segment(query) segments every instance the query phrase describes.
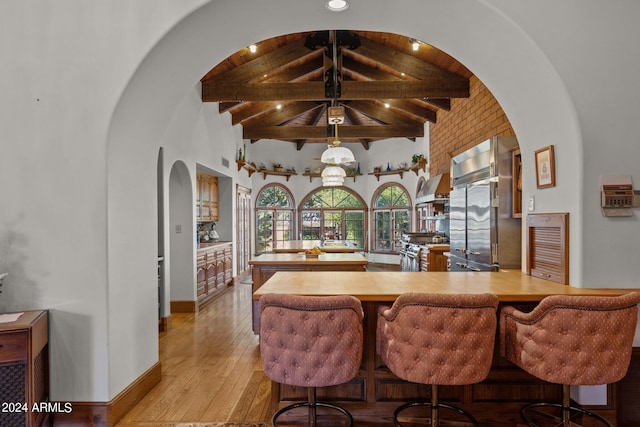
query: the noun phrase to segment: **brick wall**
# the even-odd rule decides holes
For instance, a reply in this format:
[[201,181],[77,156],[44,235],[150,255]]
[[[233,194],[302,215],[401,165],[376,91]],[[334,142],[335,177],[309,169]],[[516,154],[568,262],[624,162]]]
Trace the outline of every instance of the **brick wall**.
[[464,151],[493,136],[511,136],[515,135],[510,123],[503,110],[490,92],[477,77],[472,76],[470,80],[470,97],[463,99],[452,99],[450,112],[440,110],[437,114],[437,122],[429,125],[430,152],[429,156],[431,177],[442,172],[449,171],[451,157]]

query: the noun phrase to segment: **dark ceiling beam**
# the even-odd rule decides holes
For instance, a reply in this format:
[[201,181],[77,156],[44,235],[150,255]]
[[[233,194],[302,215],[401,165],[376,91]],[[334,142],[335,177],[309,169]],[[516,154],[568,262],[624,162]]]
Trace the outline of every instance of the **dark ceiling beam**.
[[272,73],[276,73],[281,72],[306,61],[310,61],[321,56],[323,51],[311,51],[304,47],[304,39],[300,39],[287,44],[273,51],[259,55],[254,59],[233,68],[219,75],[212,78],[207,74],[202,80],[203,83],[212,80],[230,82],[247,82],[264,80],[265,69]]
[[417,80],[415,81],[342,81],[342,98],[351,100],[360,99],[393,99],[416,98],[427,98],[431,97],[444,98],[465,98],[469,97],[469,80],[447,82],[443,81],[427,80],[429,81]]
[[[357,61],[352,58],[345,58],[343,62],[344,66],[343,71],[344,77],[352,80],[361,81],[387,81],[414,80],[408,78],[402,79],[366,64]],[[429,98],[425,99],[421,99],[422,103],[428,104],[440,109],[450,111],[450,99],[446,98]],[[427,110],[435,115],[435,111],[428,108]]]
[[234,101],[273,101],[296,100],[324,100],[324,82],[320,81],[316,82],[288,83],[254,83],[250,84],[236,83],[219,83],[208,82],[203,82],[202,87],[202,102]]
[[[380,68],[389,73],[401,77],[402,72],[407,76],[420,80],[437,80],[450,82],[459,81],[466,81],[468,85],[468,79],[455,73],[450,72],[428,62],[423,61],[411,55],[399,51],[387,46],[372,41],[363,37],[361,39],[362,45],[355,50],[343,49],[343,56],[353,58],[361,62],[367,63],[367,61],[377,63]],[[356,59],[360,57],[363,59]]]
[[[239,101],[273,101],[296,100],[320,101],[331,99],[324,97],[324,82],[282,83],[202,83],[202,102]],[[342,81],[342,99],[350,100],[361,99],[392,99],[437,97],[438,98],[464,98],[469,97],[469,84],[467,80],[447,83],[431,81]]]
[[[260,126],[276,126],[287,122],[302,114],[314,109],[321,109],[317,103],[309,101],[310,102],[296,102],[280,109],[272,108],[262,114],[256,114],[251,118],[245,119],[242,123],[243,126],[250,127],[256,122],[260,123]],[[263,103],[253,103],[257,105]],[[236,118],[234,114],[234,120]]]
[[[339,127],[339,136],[341,141],[346,142],[353,140],[370,138],[374,139],[393,138],[403,138],[424,137],[424,125],[418,125],[411,126],[403,125],[394,126],[389,126],[343,126]],[[323,126],[272,126],[270,127],[259,127],[243,128],[243,139],[288,139],[293,140],[302,139],[327,138],[327,128]]]
[[[412,119],[402,112],[402,114],[395,111],[395,107],[391,103],[388,109],[380,102],[372,101],[353,101],[348,104],[348,108],[360,111],[362,113],[386,124],[423,124],[427,121],[421,117],[412,116]],[[435,112],[431,118],[435,121]]]

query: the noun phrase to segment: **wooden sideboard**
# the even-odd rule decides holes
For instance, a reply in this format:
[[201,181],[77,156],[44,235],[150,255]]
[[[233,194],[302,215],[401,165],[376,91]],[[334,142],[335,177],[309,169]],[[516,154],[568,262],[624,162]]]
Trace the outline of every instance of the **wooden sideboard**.
[[228,284],[232,283],[233,279],[232,270],[232,242],[217,242],[215,243],[201,243],[201,247],[197,250],[196,273],[197,299],[198,307],[201,308],[209,302],[217,294],[224,290]]
[[[377,425],[382,420],[388,421],[394,410],[403,403],[417,400],[428,401],[430,394],[429,386],[410,383],[400,379],[388,370],[376,352],[376,322],[380,305],[391,305],[399,295],[405,292],[468,293],[490,292],[499,296],[500,306],[513,305],[524,311],[530,311],[544,297],[555,294],[612,296],[632,291],[632,289],[584,289],[567,286],[530,276],[517,271],[471,273],[428,272],[419,274],[411,272],[282,272],[275,275],[254,292],[254,303],[264,293],[279,293],[305,295],[353,295],[362,302],[364,313],[364,347],[361,367],[355,379],[346,384],[318,390],[318,399],[337,401],[352,413],[358,424]],[[440,398],[471,412],[483,426],[515,426],[519,421],[519,411],[523,404],[545,400],[560,401],[562,387],[536,379],[499,355],[499,336],[497,336],[491,372],[485,380],[477,384],[462,386],[445,386],[440,388]],[[638,396],[633,380],[638,377],[638,372],[631,370],[619,391],[616,384],[608,386],[608,402],[604,405],[589,408],[613,421],[624,418],[628,412],[640,411]],[[274,383],[272,396],[274,409],[306,398],[305,391],[300,388]],[[618,423],[618,427],[636,425],[635,421],[626,424]],[[621,396],[622,391],[634,397]]]
[[15,322],[0,323],[0,402],[3,406],[0,410],[0,426],[23,427],[38,427],[49,423],[50,415],[47,409],[33,411],[34,407],[41,408],[40,404],[48,402],[49,396],[48,318],[48,311],[25,311]]

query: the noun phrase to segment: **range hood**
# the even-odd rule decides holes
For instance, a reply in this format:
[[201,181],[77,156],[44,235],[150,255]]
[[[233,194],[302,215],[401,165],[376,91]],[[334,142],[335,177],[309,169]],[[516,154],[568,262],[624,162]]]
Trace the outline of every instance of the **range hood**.
[[450,184],[450,173],[443,173],[430,178],[426,182],[426,184],[420,187],[416,195],[416,203],[425,203],[444,202],[449,200],[449,193],[451,189]]

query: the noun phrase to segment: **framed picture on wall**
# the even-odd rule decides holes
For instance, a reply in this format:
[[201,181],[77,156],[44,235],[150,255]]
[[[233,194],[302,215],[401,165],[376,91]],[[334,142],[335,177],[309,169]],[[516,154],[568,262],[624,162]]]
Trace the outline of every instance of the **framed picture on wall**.
[[555,187],[555,166],[554,149],[553,144],[535,151],[536,178],[537,188]]

